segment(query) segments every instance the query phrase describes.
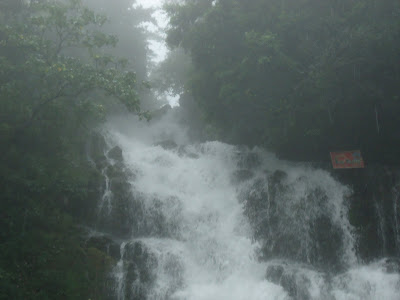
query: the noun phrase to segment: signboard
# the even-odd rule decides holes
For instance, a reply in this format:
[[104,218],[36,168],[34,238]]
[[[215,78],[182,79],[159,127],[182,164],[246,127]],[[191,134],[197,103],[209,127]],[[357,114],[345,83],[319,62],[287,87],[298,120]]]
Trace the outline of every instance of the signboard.
[[333,167],[335,169],[359,168],[364,168],[364,162],[362,158],[361,153],[358,149],[353,151],[331,152],[330,153],[331,158]]

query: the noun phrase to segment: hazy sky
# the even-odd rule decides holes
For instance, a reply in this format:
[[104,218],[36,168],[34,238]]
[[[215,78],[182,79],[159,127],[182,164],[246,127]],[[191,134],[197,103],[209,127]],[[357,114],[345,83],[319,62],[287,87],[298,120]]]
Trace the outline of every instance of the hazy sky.
[[[167,52],[167,49],[164,43],[162,43],[155,41],[151,41],[150,44],[150,48],[155,52],[156,56],[154,59],[155,62],[159,62],[163,60],[164,59]],[[163,0],[137,0],[137,4],[142,6],[146,8],[154,7],[155,8],[159,8],[163,5]],[[156,19],[160,27],[164,29],[167,24],[167,20],[164,14],[160,11],[156,11],[153,15]],[[147,24],[148,28],[152,31],[156,31],[159,29],[157,28],[151,24]]]
[[162,5],[162,0],[137,0],[137,3],[142,5],[144,7],[158,7]]
[[[157,56],[152,60],[156,63],[162,61],[165,57],[168,51],[165,43],[161,43],[156,41],[150,41],[150,47],[154,52]],[[159,8],[163,5],[163,0],[137,0],[137,4],[147,8],[152,7]],[[155,17],[158,23],[159,27],[165,28],[168,22],[166,16],[160,11],[156,11],[153,16]],[[172,106],[177,106],[179,101],[179,96],[167,95],[168,102]],[[151,24],[147,24],[148,28],[155,31],[160,30]]]

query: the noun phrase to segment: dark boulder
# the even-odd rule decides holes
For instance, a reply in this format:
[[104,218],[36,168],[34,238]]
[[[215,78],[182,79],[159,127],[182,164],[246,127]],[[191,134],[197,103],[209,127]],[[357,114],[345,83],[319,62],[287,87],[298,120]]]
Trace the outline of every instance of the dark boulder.
[[112,159],[117,160],[115,161],[121,162],[123,161],[123,157],[122,150],[119,146],[114,146],[109,152],[108,150],[107,156]]

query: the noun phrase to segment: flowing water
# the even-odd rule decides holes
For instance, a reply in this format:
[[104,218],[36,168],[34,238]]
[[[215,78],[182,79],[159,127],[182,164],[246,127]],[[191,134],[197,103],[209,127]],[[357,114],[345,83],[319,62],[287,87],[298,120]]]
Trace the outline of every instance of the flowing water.
[[[384,259],[365,266],[358,260],[356,250],[356,235],[348,219],[347,197],[351,190],[334,180],[328,172],[303,165],[281,161],[263,150],[232,146],[216,141],[196,144],[190,143],[182,130],[167,117],[158,123],[149,125],[122,118],[113,118],[106,129],[107,142],[112,146],[117,145],[123,150],[124,165],[130,178],[131,200],[124,209],[135,219],[129,236],[120,245],[120,260],[114,270],[115,298],[119,300],[137,299],[216,300],[319,299],[360,299],[400,300],[400,278],[396,261]],[[113,209],[110,201],[117,201],[111,196],[110,181],[106,176],[106,190],[100,205],[109,211]]]

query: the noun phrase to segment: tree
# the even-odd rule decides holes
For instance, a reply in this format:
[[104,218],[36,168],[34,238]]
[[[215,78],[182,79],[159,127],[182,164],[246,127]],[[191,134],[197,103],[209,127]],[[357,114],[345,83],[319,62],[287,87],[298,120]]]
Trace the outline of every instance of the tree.
[[[85,147],[93,131],[106,115],[107,105],[120,103],[133,113],[146,118],[146,113],[141,111],[137,90],[139,86],[134,71],[126,68],[126,61],[113,56],[104,51],[116,45],[118,39],[101,31],[108,18],[89,10],[78,0],[63,1],[24,1],[18,2],[4,1],[0,15],[0,183],[3,188],[0,199],[0,276],[2,283],[0,299],[87,299],[100,294],[103,287],[98,279],[100,270],[105,274],[112,264],[105,253],[84,248],[80,239],[81,231],[76,228],[76,222],[84,223],[95,208],[101,176],[88,160]],[[91,279],[92,272],[96,273],[95,280]]]
[[[1,127],[11,135],[27,128],[44,115],[47,110],[54,110],[75,112],[75,116],[82,115],[87,117],[80,122],[87,121],[91,117],[98,117],[103,113],[101,104],[92,100],[90,94],[95,90],[100,89],[108,95],[116,98],[122,102],[130,111],[140,113],[139,102],[136,91],[136,77],[133,71],[123,72],[123,62],[107,55],[103,55],[97,50],[103,47],[116,45],[117,41],[115,37],[107,35],[98,30],[106,21],[106,17],[94,13],[81,5],[80,1],[72,1],[68,4],[56,2],[33,4],[26,8],[28,16],[23,23],[17,22],[2,24],[1,31],[3,42],[0,49],[2,71],[0,78],[2,87],[0,93],[2,106]],[[78,48],[82,50],[87,50],[92,62],[83,62],[78,58],[65,55],[66,48]]]
[[98,12],[103,14],[107,14],[108,22],[103,27],[103,31],[118,37],[118,44],[110,50],[113,56],[126,58],[128,63],[127,67],[136,71],[139,80],[147,80],[148,66],[150,63],[150,58],[152,54],[148,46],[148,41],[150,37],[154,38],[153,34],[149,32],[143,24],[147,22],[155,24],[157,22],[152,15],[154,9],[146,9],[136,5],[136,1],[132,0],[125,0],[111,1],[103,0],[99,1],[93,0],[84,0],[89,7]]
[[184,91],[186,80],[190,75],[192,71],[192,63],[189,55],[185,53],[183,49],[178,48],[168,53],[168,54],[165,60],[160,63],[153,71],[151,75],[151,81],[160,93],[166,93],[174,95],[179,95],[184,93]]
[[399,58],[399,3],[393,0],[375,1],[256,0],[246,1],[233,0],[203,1],[188,0],[165,6],[171,19],[167,40],[171,48],[181,47],[190,54],[194,65],[194,71],[185,86],[201,109],[206,121],[221,132],[220,139],[228,142],[265,146],[286,157],[303,160],[317,159],[325,160],[330,149],[361,148],[369,161],[382,158],[381,144],[386,144],[386,160],[396,160],[396,154],[389,148],[400,143],[400,137],[392,132],[399,124],[392,111],[399,111],[399,80],[397,67]]

